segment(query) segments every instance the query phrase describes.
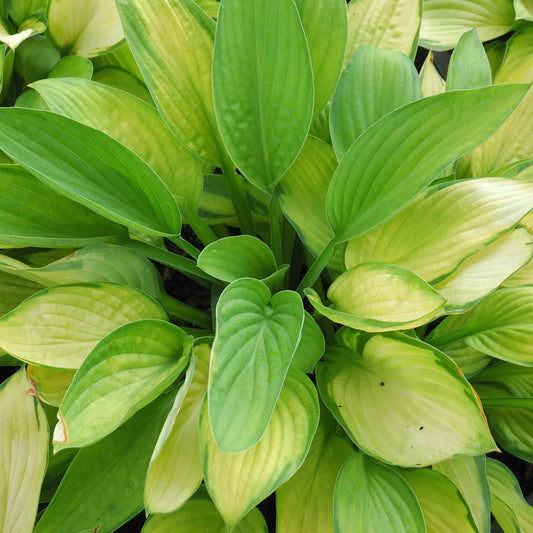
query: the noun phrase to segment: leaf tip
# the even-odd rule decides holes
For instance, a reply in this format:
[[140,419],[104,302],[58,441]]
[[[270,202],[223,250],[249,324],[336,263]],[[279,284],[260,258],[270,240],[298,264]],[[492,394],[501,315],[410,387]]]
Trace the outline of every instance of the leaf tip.
[[60,411],[59,410],[57,414],[58,422],[55,427],[53,437],[53,444],[62,444],[67,442],[68,438],[66,425]]

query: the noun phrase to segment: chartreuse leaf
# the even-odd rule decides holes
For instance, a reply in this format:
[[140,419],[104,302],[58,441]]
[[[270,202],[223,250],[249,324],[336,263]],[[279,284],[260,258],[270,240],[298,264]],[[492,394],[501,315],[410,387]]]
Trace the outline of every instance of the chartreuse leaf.
[[223,151],[214,114],[211,75],[215,28],[215,22],[192,0],[158,0],[147,3],[143,0],[116,0],[126,37],[144,78],[164,119],[179,139],[192,151],[213,164],[221,165]]
[[148,319],[128,323],[116,329],[104,337],[94,348],[80,366],[59,408],[57,424],[53,434],[54,452],[67,448],[84,447],[99,440],[113,431],[136,412],[161,394],[183,371],[189,360],[192,340],[182,329],[168,322]]
[[461,264],[454,273],[434,286],[447,301],[445,309],[449,312],[463,312],[471,307],[479,300],[497,288],[516,271],[531,259],[533,252],[533,237],[530,231],[523,226],[502,236],[490,245],[469,257]]
[[24,280],[8,273],[0,272],[0,316],[4,315],[16,307],[25,300],[37,292],[43,289],[42,285],[28,280]]
[[206,407],[203,408],[200,419],[200,441],[202,464],[208,491],[228,527],[233,527],[257,503],[261,501],[291,477],[303,462],[308,452],[318,424],[319,408],[316,390],[311,381],[302,372],[290,371],[287,377],[266,431],[259,442],[246,451],[238,453],[227,453],[218,448],[213,437]]
[[111,533],[136,514],[143,508],[143,487],[152,451],[166,416],[172,404],[173,394],[169,393],[161,396],[136,414],[123,425],[100,442],[79,451],[69,467],[52,500],[35,528],[34,533],[69,533],[87,530],[103,533]]
[[64,396],[74,377],[75,371],[65,371],[33,365],[28,365],[27,372],[34,394],[44,403],[55,406],[59,406]]
[[16,165],[0,165],[0,243],[1,247],[44,246],[52,246],[60,248],[67,248],[73,246],[81,246],[94,242],[115,242],[126,233],[124,228],[103,218],[90,210],[56,192]]
[[365,233],[392,215],[432,181],[443,170],[451,163],[485,139],[505,120],[521,101],[528,89],[528,85],[504,85],[466,91],[456,91],[425,98],[406,105],[390,113],[367,130],[356,140],[341,161],[330,183],[326,200],[326,208],[328,219],[335,232],[335,242],[339,243]]
[[[170,513],[182,506],[197,489],[203,477],[200,455],[199,438],[199,425],[200,411],[207,388],[211,348],[207,343],[195,346],[186,378],[176,397],[173,407],[168,416],[153,453],[145,486],[145,507],[149,513]],[[188,517],[187,513],[179,516]]]
[[514,225],[533,208],[533,183],[516,180],[497,178],[486,178],[453,182],[434,186],[421,193],[387,223],[361,237],[351,240],[346,247],[345,260],[347,268],[369,261],[383,261],[396,264],[410,269],[428,282],[436,282],[453,272],[464,259],[486,246]]
[[[296,158],[304,142],[310,126],[313,110],[313,76],[307,43],[295,2],[284,0],[259,0],[244,3],[237,0],[223,0],[218,16],[213,64],[213,95],[217,120],[224,143],[233,161],[249,181],[262,190],[270,189],[279,180]],[[235,85],[236,76],[242,81]]]
[[121,69],[126,71],[133,76],[138,79],[139,83],[143,83],[143,77],[134,57],[127,41],[126,41],[118,47],[109,52],[104,55],[96,57],[91,60],[97,70],[107,67],[118,67]]
[[66,54],[74,54],[86,57],[93,57],[105,53],[120,42],[124,37],[116,6],[114,0],[50,0],[47,12],[49,34],[58,46]]
[[9,0],[6,2],[7,6],[7,14],[15,23],[18,26],[27,18],[31,15],[38,14],[45,14],[48,1],[46,0]]
[[486,41],[503,35],[509,31],[515,20],[515,14],[512,3],[508,0],[425,0],[420,35],[420,45],[437,50],[446,50],[454,47],[463,33],[475,27],[482,41]]
[[0,112],[0,146],[9,155],[50,187],[109,219],[153,235],[174,235],[180,232],[181,223],[178,206],[164,183],[138,156],[104,133],[62,116],[45,111],[16,108],[2,108]]
[[29,298],[18,307],[0,319],[0,347],[16,357],[34,364],[62,369],[76,369],[102,338],[115,329],[129,322],[147,318],[167,320],[166,314],[161,306],[138,289],[112,283],[84,283],[86,284],[58,286],[46,289]]
[[210,244],[202,250],[198,259],[198,265],[203,271],[220,280],[230,282],[246,277],[261,279],[267,278],[275,272],[277,268],[274,255],[269,247],[262,241],[255,237],[247,235],[239,235],[220,239]]
[[444,335],[434,337],[432,343],[438,346],[459,339],[464,339],[467,344],[475,349],[493,357],[525,366],[533,366],[533,346],[532,342],[533,330],[533,287],[504,288],[492,293],[475,306],[471,313],[469,322],[461,327]]
[[442,474],[434,470],[428,469],[413,469],[409,470],[397,469],[398,473],[402,476],[412,489],[421,507],[427,531],[433,533],[448,533],[452,531],[468,533],[478,533],[477,527],[470,510],[461,493],[451,480]]
[[317,365],[317,383],[323,400],[338,420],[349,433],[361,450],[386,462],[403,466],[422,466],[432,464],[459,454],[476,455],[495,449],[476,395],[455,364],[441,352],[418,340],[397,334],[371,336],[360,353],[353,347],[333,346],[326,351],[325,359]]
[[379,464],[363,453],[357,452],[345,462],[340,471],[335,488],[334,507],[335,533],[366,533],[371,531],[387,533],[395,533],[401,531],[424,533],[426,530],[421,508],[413,491],[403,478],[393,470],[385,465]]
[[0,476],[0,530],[7,532],[28,533],[32,531],[39,501],[39,494],[47,464],[49,431],[45,412],[35,397],[27,394],[29,384],[25,370],[21,369],[8,380],[4,381],[0,386],[0,409],[2,413],[0,420],[0,444],[2,451],[2,468]]
[[121,246],[108,244],[95,244],[83,248],[61,259],[52,262],[42,267],[32,267],[22,262],[5,255],[0,255],[0,270],[8,273],[12,273],[21,278],[39,283],[45,286],[51,286],[65,284],[95,282],[113,282],[131,286],[140,289],[150,296],[156,298],[160,297],[159,276],[154,266],[150,261],[127,248]]
[[533,21],[533,3],[529,0],[514,0],[514,7],[516,12],[516,16],[517,20],[520,19],[531,21]]
[[304,311],[304,321],[300,341],[291,362],[291,368],[308,373],[313,373],[315,366],[324,353],[325,347],[325,340],[320,328],[311,315],[306,311]]
[[427,97],[442,93],[445,91],[446,82],[442,77],[435,66],[434,61],[434,53],[430,50],[424,62],[420,72],[421,84],[423,96]]
[[[221,516],[207,494],[202,489],[183,505],[178,511],[168,514],[155,514],[150,517],[142,529],[142,533],[168,533],[172,531],[186,533],[226,533],[227,529]],[[232,531],[236,533],[267,533],[268,529],[262,514],[257,508],[253,508],[235,527]]]
[[334,322],[365,331],[388,331],[398,329],[408,329],[428,322],[442,312],[445,299],[422,279],[408,269],[387,263],[363,263],[341,274],[332,284],[328,290],[327,297],[333,303],[329,308],[322,304],[318,295],[313,289],[306,289],[305,293],[315,309]]
[[154,106],[154,102],[150,93],[143,82],[126,70],[118,67],[109,66],[99,68],[95,71],[92,77],[93,81],[112,87],[116,88],[137,97],[153,107]]
[[467,456],[461,456],[433,465],[433,469],[444,475],[453,482],[460,491],[468,505],[478,529],[479,533],[490,533],[491,527],[491,497],[486,472],[486,460],[485,456],[479,456],[475,457]]
[[48,78],[63,78],[70,77],[90,80],[93,73],[93,65],[90,60],[81,56],[73,55],[64,57],[52,68],[48,75]]
[[257,443],[267,428],[295,351],[299,343],[304,321],[303,304],[298,294],[292,291],[282,291],[271,297],[269,289],[261,281],[245,278],[230,284],[221,295],[216,308],[217,328],[213,349],[208,390],[209,417],[214,438],[219,448],[227,452],[240,452],[246,450]]
[[526,502],[523,495],[518,482],[510,470],[500,462],[487,457],[487,475],[493,502],[493,507],[492,511],[497,521],[501,521],[497,507],[495,508],[494,503],[500,502],[512,510],[516,517],[521,532],[530,531],[533,527],[533,507]]
[[347,64],[355,51],[362,46],[373,46],[386,49],[393,49],[409,55],[416,49],[416,44],[422,13],[422,1],[418,0],[358,0],[348,3],[348,39],[344,63]]
[[356,51],[344,72],[337,88],[331,105],[330,120],[332,140],[337,158],[340,160],[359,135],[388,113],[407,103],[422,98],[421,84],[415,66],[407,56],[401,52],[364,46]]
[[312,66],[314,86],[314,108],[313,117],[317,116],[329,100],[334,90],[342,70],[344,55],[346,46],[348,26],[346,4],[344,0],[295,0],[307,40]]
[[[300,153],[294,163],[283,177],[277,188],[277,195],[282,211],[294,227],[305,246],[316,256],[321,252],[334,235],[327,220],[325,212],[325,200],[328,187],[332,176],[338,164],[332,146],[315,137],[308,136]],[[332,258],[331,267],[342,271],[340,253]]]
[[490,65],[485,50],[475,27],[473,29],[464,33],[459,40],[451,56],[447,75],[446,86],[446,90],[453,90],[470,89],[492,85],[492,77]]
[[120,142],[129,148],[151,167],[164,182],[186,212],[196,213],[201,193],[202,185],[200,161],[182,145],[169,129],[157,111],[150,105],[131,95],[125,95],[123,91],[94,82],[80,79],[55,80],[40,80],[32,85],[44,99],[51,111],[98,129]]
[[336,434],[336,423],[326,409],[321,408],[320,421],[308,454],[303,464],[293,476],[276,491],[277,529],[278,533],[306,533],[314,530],[323,533],[333,533],[333,494],[338,473],[342,465],[354,450],[347,441]]

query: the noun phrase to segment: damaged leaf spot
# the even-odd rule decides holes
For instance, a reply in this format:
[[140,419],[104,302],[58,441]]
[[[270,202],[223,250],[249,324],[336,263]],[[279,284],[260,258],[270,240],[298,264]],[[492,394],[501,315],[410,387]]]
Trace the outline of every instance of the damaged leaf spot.
[[380,382],[380,385],[381,387],[385,386],[385,382],[381,381],[383,382]]

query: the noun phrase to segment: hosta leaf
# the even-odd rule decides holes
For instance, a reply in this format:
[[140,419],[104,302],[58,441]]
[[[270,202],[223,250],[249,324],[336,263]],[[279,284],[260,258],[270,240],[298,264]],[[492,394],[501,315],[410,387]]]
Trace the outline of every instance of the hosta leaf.
[[102,533],[111,533],[141,510],[143,506],[143,488],[152,450],[172,402],[172,393],[161,396],[135,415],[126,423],[100,442],[79,451],[67,471],[52,500],[37,525],[33,533],[69,533],[87,530]]
[[383,261],[403,266],[410,269],[429,282],[436,282],[453,272],[464,259],[487,245],[516,224],[533,206],[533,184],[522,181],[498,178],[486,178],[446,183],[432,187],[419,195],[387,223],[361,237],[350,241],[346,247],[345,260],[347,268],[369,261]]
[[319,312],[333,321],[353,328],[368,331],[386,331],[398,329],[408,329],[428,322],[441,312],[445,299],[422,279],[408,269],[385,263],[364,263],[350,269],[337,278],[329,288],[327,295],[332,304],[329,308],[322,304],[316,292],[311,289],[306,289],[306,294],[311,303]]
[[531,0],[514,0],[514,6],[516,13],[516,19],[522,19],[530,21],[533,21],[533,4]]
[[293,476],[276,491],[277,529],[278,533],[306,533],[310,531],[320,531],[320,533],[333,533],[333,494],[338,473],[343,463],[353,453],[353,449],[347,441],[336,434],[336,423],[328,413],[326,409],[322,409],[320,422],[308,454],[303,464]]
[[27,370],[28,377],[31,382],[33,392],[42,402],[55,406],[59,406],[67,390],[71,383],[75,373],[74,371],[66,371],[48,368],[32,365],[28,365]]
[[454,483],[456,487],[460,490],[469,507],[478,529],[479,533],[490,533],[491,529],[490,510],[491,512],[491,498],[486,473],[486,460],[485,456],[472,457],[466,456],[460,456],[434,465],[433,469],[444,475]]
[[336,234],[335,241],[340,242],[353,238],[366,232],[395,213],[451,163],[485,139],[505,120],[521,101],[528,89],[526,85],[505,85],[462,91],[451,92],[412,102],[390,113],[367,130],[356,140],[341,161],[330,183],[326,201],[326,208],[328,219]]
[[139,80],[139,82],[143,82],[143,77],[134,57],[127,41],[126,40],[123,44],[104,55],[96,57],[91,60],[97,70],[106,67],[118,67],[126,71]]
[[[208,496],[200,491],[197,495],[187,501],[178,511],[168,514],[155,514],[150,517],[143,528],[141,533],[168,533],[172,531],[186,533],[226,533],[227,529],[220,514]],[[255,507],[231,530],[235,533],[267,533],[268,529],[261,512]]]
[[482,43],[475,28],[463,34],[459,40],[451,56],[447,75],[446,90],[472,89],[491,85],[492,81],[492,77],[490,65]]
[[47,13],[49,34],[58,46],[66,54],[74,54],[86,57],[92,57],[103,54],[122,40],[124,36],[114,0],[50,0]]
[[479,533],[476,525],[466,502],[457,487],[448,478],[436,471],[428,469],[398,470],[399,474],[405,479],[413,491],[421,507],[428,533],[447,533],[454,531],[468,533]]
[[454,47],[463,33],[472,28],[476,27],[482,41],[486,41],[503,35],[509,31],[515,20],[515,14],[511,0],[507,0],[425,0],[420,35],[420,45],[437,50],[446,50]]
[[0,165],[0,245],[6,247],[17,246],[50,246],[67,248],[73,246],[81,246],[94,242],[115,242],[126,233],[124,228],[105,219],[86,208],[54,191],[20,168],[13,165]]
[[304,321],[300,341],[291,362],[291,368],[308,373],[313,373],[316,364],[323,355],[325,348],[325,340],[320,328],[308,312],[304,310]]
[[524,368],[513,363],[500,362],[499,364],[493,365],[477,375],[474,381],[477,383],[495,383],[503,385],[512,392],[515,397],[533,397],[533,368]]
[[27,18],[31,15],[38,14],[43,14],[46,12],[47,0],[9,0],[6,2],[7,14],[15,23],[18,26]]
[[162,116],[179,139],[192,151],[211,163],[220,165],[222,160],[221,143],[213,109],[212,82],[211,72],[215,30],[215,22],[192,0],[156,0],[148,3],[143,0],[116,0],[126,36],[134,56]]
[[125,69],[116,67],[109,66],[100,68],[94,72],[91,80],[123,91],[137,97],[149,105],[154,106],[154,102],[150,93],[144,84],[137,78]]
[[413,491],[400,475],[390,468],[377,463],[362,453],[356,453],[344,464],[339,474],[335,488],[334,512],[336,533],[366,533],[371,531],[387,533],[394,533],[402,531],[425,533],[425,526],[421,508]]
[[48,75],[48,78],[61,78],[70,77],[90,80],[93,73],[93,65],[90,60],[81,56],[74,55],[64,57],[52,68]]
[[416,42],[422,14],[422,2],[418,0],[358,0],[348,3],[348,41],[345,56],[345,65],[349,62],[352,55],[358,48],[365,45],[397,50],[409,56],[416,47]]
[[422,93],[424,97],[430,97],[445,92],[446,83],[435,66],[434,61],[434,53],[430,50],[422,67],[420,73]]
[[346,46],[348,26],[347,21],[347,8],[344,0],[295,0],[307,40],[312,66],[314,86],[314,110],[313,114],[315,118],[325,106],[334,90],[341,73]]
[[333,145],[338,159],[340,160],[359,135],[388,113],[407,103],[422,98],[421,84],[415,66],[405,54],[391,50],[386,50],[365,46],[355,52],[338,85],[331,105],[330,122]]
[[32,85],[45,100],[51,111],[63,115],[97,129],[116,139],[134,152],[154,170],[177,199],[181,206],[196,212],[201,193],[202,184],[200,162],[177,139],[169,129],[157,111],[150,105],[117,89],[86,80],[76,79],[62,79],[60,80],[40,80]]
[[304,319],[303,305],[300,297],[294,291],[282,291],[272,297],[267,287],[260,281],[244,278],[229,285],[221,295],[217,305],[217,329],[212,355],[208,393],[209,416],[215,441],[222,450],[229,452],[244,451],[257,443],[267,428],[291,361],[300,340]]
[[185,381],[177,395],[173,407],[168,416],[153,454],[145,486],[145,506],[149,513],[169,513],[184,505],[198,487],[203,477],[200,455],[199,440],[199,424],[200,410],[206,393],[211,349],[209,345],[202,344],[195,346]]
[[198,258],[198,266],[207,273],[216,278],[227,282],[231,282],[244,277],[259,279],[267,278],[275,272],[277,268],[274,255],[269,247],[258,238],[247,235],[240,235],[220,239],[207,246],[200,254]]
[[147,259],[138,255],[130,249],[121,246],[106,244],[98,244],[85,247],[63,258],[42,267],[32,267],[5,255],[0,255],[0,270],[48,286],[77,283],[98,282],[114,282],[138,288],[150,296],[156,298],[160,297],[159,276],[154,265]]
[[[517,519],[521,532],[530,531],[533,527],[533,507],[526,502],[523,496],[518,482],[510,470],[503,464],[493,459],[487,458],[487,475],[492,497],[506,505],[513,511]],[[499,514],[493,506],[493,513],[498,521],[500,521]]]
[[168,322],[148,319],[126,324],[111,332],[98,343],[80,366],[59,408],[58,419],[53,438],[55,452],[65,448],[84,447],[99,440],[113,431],[136,412],[160,395],[179,375],[187,365],[190,354],[192,338],[179,328]]
[[130,322],[146,318],[166,320],[167,316],[160,305],[137,289],[112,283],[93,283],[87,284],[58,286],[43,290],[25,301],[18,307],[0,319],[0,347],[18,358],[35,364],[62,369],[77,369],[85,358],[105,335],[120,326]]
[[160,179],[138,156],[110,137],[101,132],[64,117],[49,112],[16,108],[2,108],[0,112],[0,147],[14,159],[48,185],[63,194],[110,219],[147,233],[158,235],[173,235],[179,233],[181,224],[178,207],[168,189]]
[[[332,176],[338,164],[332,146],[315,137],[308,136],[299,155],[294,163],[286,173],[277,188],[277,195],[282,211],[294,227],[305,246],[315,255],[318,255],[334,235],[328,223],[325,212],[325,200],[328,187]],[[340,254],[336,254],[332,261],[331,266],[337,270],[341,270]]]
[[322,398],[338,420],[352,436],[361,450],[389,463],[405,466],[425,466],[460,454],[477,455],[495,449],[475,393],[454,363],[444,355],[426,344],[411,338],[396,334],[372,336],[360,354],[346,347],[331,347],[326,353],[325,360],[317,365],[317,381]]
[[291,477],[300,466],[308,452],[318,424],[319,411],[318,400],[315,387],[303,373],[291,371],[286,379],[266,432],[258,443],[246,451],[238,453],[226,453],[218,448],[213,437],[206,409],[204,407],[200,421],[200,441],[202,462],[207,488],[216,506],[223,517],[226,524],[231,528],[257,503],[261,501]]
[[[311,121],[313,109],[313,77],[307,44],[295,3],[287,0],[259,0],[244,3],[237,0],[224,0],[219,11],[213,65],[213,92],[216,115],[224,143],[233,161],[247,179],[262,190],[267,190],[275,184],[292,164],[304,143]],[[241,83],[234,84],[237,77]]]
[[37,292],[43,289],[42,285],[28,280],[24,280],[11,274],[2,272],[0,275],[0,316],[4,315],[15,308],[25,300]]
[[0,386],[0,409],[2,413],[0,420],[0,444],[2,451],[2,469],[0,477],[0,530],[7,532],[28,533],[32,531],[38,507],[40,487],[43,480],[47,464],[49,431],[45,412],[35,397],[27,393],[30,386],[24,369],[21,369],[8,380],[4,381]]
[[498,240],[466,259],[453,274],[436,284],[435,288],[447,300],[445,309],[449,312],[463,312],[473,306],[477,301],[496,289],[512,274],[531,259],[533,252],[533,236],[526,228],[521,227],[500,237]]

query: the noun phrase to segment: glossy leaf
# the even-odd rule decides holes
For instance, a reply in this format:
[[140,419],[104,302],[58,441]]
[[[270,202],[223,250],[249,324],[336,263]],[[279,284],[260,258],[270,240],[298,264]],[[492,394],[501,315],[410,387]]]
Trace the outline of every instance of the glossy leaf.
[[320,328],[311,315],[306,311],[304,311],[304,321],[300,341],[291,362],[291,368],[312,374],[317,363],[324,353],[325,347],[325,340]]
[[343,463],[353,453],[353,449],[347,441],[336,434],[336,423],[326,410],[322,409],[319,425],[308,454],[303,464],[293,476],[276,491],[277,529],[278,533],[306,533],[310,531],[320,531],[320,533],[333,533],[333,494],[338,473]]
[[115,242],[126,233],[124,228],[105,219],[88,209],[56,192],[19,167],[12,165],[0,165],[0,244],[5,247],[17,246],[50,246],[67,248],[73,246],[81,246],[95,242]]
[[74,54],[86,57],[93,57],[104,53],[121,41],[124,37],[117,10],[113,0],[50,0],[47,13],[48,23],[48,31],[55,42],[66,54]]
[[482,41],[486,41],[503,35],[509,31],[515,20],[515,14],[512,3],[508,0],[425,0],[420,35],[420,45],[437,50],[446,50],[454,47],[463,33],[472,28],[476,28]]
[[527,91],[527,85],[507,85],[447,93],[411,103],[389,114],[370,128],[356,140],[341,161],[331,181],[326,201],[326,209],[329,221],[336,234],[335,241],[341,242],[363,234],[390,217],[427,185],[453,161],[477,145],[494,131],[518,105]]
[[393,533],[401,531],[424,533],[426,530],[421,508],[413,491],[400,475],[390,468],[375,462],[360,452],[353,455],[343,466],[339,474],[335,488],[334,511],[336,533],[366,533],[370,531],[379,531],[385,533]]
[[207,411],[204,407],[200,421],[200,442],[202,462],[207,488],[226,525],[231,528],[256,504],[265,498],[293,475],[303,462],[308,452],[318,424],[319,411],[318,400],[315,387],[303,373],[291,371],[287,377],[266,432],[258,443],[248,450],[238,453],[225,453],[217,447],[211,431]]
[[413,491],[421,507],[425,522],[427,531],[433,533],[447,533],[454,531],[468,533],[479,533],[468,506],[457,487],[446,477],[435,470],[427,469],[413,469],[411,470],[397,470],[407,482]]
[[0,476],[0,529],[6,532],[31,533],[37,512],[41,484],[43,480],[47,464],[49,431],[45,412],[35,397],[28,393],[30,386],[25,370],[21,369],[8,380],[4,381],[0,386],[0,409],[2,413],[0,420],[0,446],[2,450],[2,468]]
[[331,347],[317,367],[317,380],[322,399],[361,450],[386,462],[403,466],[422,466],[435,463],[459,454],[479,455],[495,448],[474,391],[451,360],[428,345],[409,337],[392,334],[371,336],[360,354],[346,347]]
[[490,533],[491,529],[491,518],[490,514],[491,506],[491,499],[486,472],[486,460],[485,456],[472,457],[466,456],[460,456],[434,465],[433,469],[444,475],[453,482],[460,491],[468,505],[478,529],[479,533]]
[[90,80],[93,73],[93,65],[90,60],[81,56],[73,55],[75,56],[67,56],[62,58],[51,70],[48,75],[48,78],[61,78],[70,77]]
[[416,49],[416,44],[422,13],[422,2],[418,0],[358,0],[348,3],[348,41],[345,56],[346,65],[355,51],[362,46],[372,46],[400,51],[407,55]]
[[[213,92],[216,116],[224,143],[233,161],[247,179],[262,190],[268,190],[279,180],[296,158],[305,140],[311,121],[313,109],[313,77],[307,44],[295,2],[284,0],[260,0],[244,3],[234,0],[224,0],[219,11],[213,65]],[[234,84],[237,77],[241,83]]]
[[212,356],[208,392],[209,416],[214,438],[220,448],[227,452],[244,451],[257,443],[265,431],[273,412],[292,358],[300,340],[304,319],[303,305],[300,297],[294,291],[282,291],[272,297],[267,287],[260,281],[244,278],[229,285],[221,295],[217,305],[217,328]]
[[[75,373],[74,371],[65,371],[33,365],[28,365],[27,372],[34,394],[44,403],[55,406],[59,406],[67,390],[71,383]],[[56,420],[52,421],[55,425]]]
[[15,309],[0,319],[0,346],[12,355],[25,361],[40,365],[62,369],[77,369],[85,358],[105,335],[118,327],[130,322],[146,318],[166,320],[166,314],[160,305],[137,289],[112,283],[92,283],[87,284],[58,286],[43,290],[28,299]]
[[[200,410],[206,393],[211,350],[209,345],[202,344],[195,346],[186,378],[176,397],[173,407],[168,416],[153,453],[145,487],[145,506],[150,513],[170,513],[184,505],[198,487],[203,477],[200,455],[199,438],[199,424]],[[185,519],[188,514],[179,514]]]
[[[121,525],[140,512],[143,506],[143,488],[152,450],[172,402],[172,394],[166,394],[157,399],[135,415],[126,423],[100,442],[79,451],[69,467],[50,504],[46,509],[33,533],[69,533],[87,530],[102,533],[112,533]],[[111,501],[116,505],[109,505]]]
[[330,122],[333,145],[338,159],[340,160],[353,143],[363,132],[388,113],[410,102],[422,98],[421,86],[416,68],[405,54],[391,50],[386,50],[365,46],[355,52],[338,85],[331,105]]
[[52,111],[102,131],[128,147],[150,166],[165,183],[180,205],[195,213],[199,202],[202,185],[200,162],[176,138],[169,129],[157,111],[150,105],[117,89],[86,80],[76,79],[62,79],[60,80],[41,80],[32,85],[44,99]]
[[220,239],[212,243],[202,250],[198,259],[198,266],[207,273],[214,277],[223,281],[230,282],[246,277],[258,279],[264,279],[273,274],[277,269],[275,258],[270,248],[258,238],[247,235],[240,235]]
[[92,444],[110,433],[140,409],[152,401],[177,379],[188,363],[192,339],[180,328],[162,320],[138,320],[119,327],[104,337],[94,348],[80,366],[59,408],[58,419],[53,438],[55,452],[65,448],[82,447]]
[[116,0],[127,39],[147,85],[150,89],[161,115],[179,139],[192,151],[213,164],[221,165],[223,151],[214,114],[211,75],[215,28],[215,22],[192,0],[158,0],[147,3],[143,0]]
[[52,188],[109,219],[153,235],[173,235],[179,233],[181,224],[178,207],[168,189],[156,174],[135,154],[110,137],[101,132],[64,117],[49,112],[15,108],[2,108],[0,112],[0,146],[4,151]]
[[313,114],[315,118],[328,102],[334,90],[342,70],[344,55],[346,49],[348,28],[346,4],[344,0],[295,0],[306,37],[312,65],[314,88],[314,110]]
[[432,187],[420,194],[387,223],[361,237],[350,241],[346,247],[345,260],[347,268],[369,261],[383,261],[403,266],[410,269],[429,282],[438,282],[453,272],[465,259],[486,246],[515,225],[533,206],[533,184],[522,181],[498,178],[486,178],[446,183]]
[[311,289],[306,289],[306,295],[315,309],[333,321],[357,329],[368,331],[388,331],[398,329],[408,329],[428,322],[442,312],[445,299],[422,279],[408,269],[385,263],[363,263],[345,272],[334,281],[328,290],[327,297],[333,303],[328,308],[322,304],[316,292]]
[[447,75],[446,90],[453,90],[470,89],[492,85],[492,77],[490,65],[482,43],[475,28],[461,35],[451,57]]

